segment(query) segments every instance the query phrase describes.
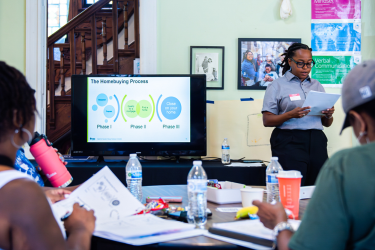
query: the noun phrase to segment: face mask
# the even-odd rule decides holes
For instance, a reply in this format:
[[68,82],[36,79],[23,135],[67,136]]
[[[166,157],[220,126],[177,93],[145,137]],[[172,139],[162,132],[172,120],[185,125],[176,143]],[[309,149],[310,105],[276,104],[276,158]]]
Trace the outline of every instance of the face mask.
[[[26,133],[28,137],[28,139],[27,143],[29,143],[30,144],[33,138],[30,132],[31,131],[26,130],[28,129],[22,128],[22,132]],[[22,147],[22,145],[17,145],[14,141],[14,135],[11,140],[12,145],[17,148],[17,149]],[[15,131],[15,134],[19,133],[19,131],[17,128]]]
[[360,141],[360,139],[364,136],[366,136],[366,143],[367,144],[371,143],[370,142],[367,136],[365,135],[367,135],[367,132],[363,131],[361,132],[360,133],[358,137],[357,136],[357,141],[359,145],[362,145]]

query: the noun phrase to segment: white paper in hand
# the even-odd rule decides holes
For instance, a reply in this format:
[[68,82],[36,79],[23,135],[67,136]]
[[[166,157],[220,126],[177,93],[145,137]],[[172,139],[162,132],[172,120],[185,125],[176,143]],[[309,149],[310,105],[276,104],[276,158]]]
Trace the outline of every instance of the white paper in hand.
[[309,115],[323,115],[322,111],[332,108],[340,97],[342,95],[338,94],[324,93],[325,92],[310,91],[302,107],[306,107],[310,106],[311,107],[310,111],[311,110],[308,114]]
[[101,221],[118,220],[136,213],[144,208],[144,205],[135,198],[120,181],[107,166],[106,166],[72,192],[68,199],[55,203],[52,207],[59,215],[61,217],[67,213],[72,211],[73,204],[77,202],[85,207],[85,208],[94,210],[96,218],[96,223],[100,223]]

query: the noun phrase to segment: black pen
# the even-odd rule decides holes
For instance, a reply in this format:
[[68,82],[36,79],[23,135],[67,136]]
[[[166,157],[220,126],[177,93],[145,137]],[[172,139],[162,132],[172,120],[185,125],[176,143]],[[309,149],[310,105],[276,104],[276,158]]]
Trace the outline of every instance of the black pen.
[[[60,221],[64,221],[67,220],[69,216],[70,216],[72,212],[67,212],[65,215],[60,218],[62,220]],[[79,206],[82,207],[85,205],[83,204],[81,205]]]

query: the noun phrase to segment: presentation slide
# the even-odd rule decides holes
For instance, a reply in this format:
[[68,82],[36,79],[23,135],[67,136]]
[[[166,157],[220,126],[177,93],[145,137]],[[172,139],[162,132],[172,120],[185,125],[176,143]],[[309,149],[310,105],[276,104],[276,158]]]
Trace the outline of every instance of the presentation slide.
[[91,143],[112,142],[190,142],[190,77],[89,77],[87,85],[88,100],[87,123],[87,142]]

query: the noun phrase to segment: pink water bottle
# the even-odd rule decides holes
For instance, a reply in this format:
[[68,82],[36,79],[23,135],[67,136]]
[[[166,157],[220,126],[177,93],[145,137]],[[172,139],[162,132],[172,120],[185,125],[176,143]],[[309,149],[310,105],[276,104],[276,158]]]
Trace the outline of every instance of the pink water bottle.
[[30,151],[33,156],[40,167],[42,171],[47,177],[52,185],[52,186],[61,188],[66,187],[71,183],[73,179],[71,175],[68,171],[66,167],[60,159],[58,155],[45,135],[41,135],[36,131],[34,137],[30,145]]

